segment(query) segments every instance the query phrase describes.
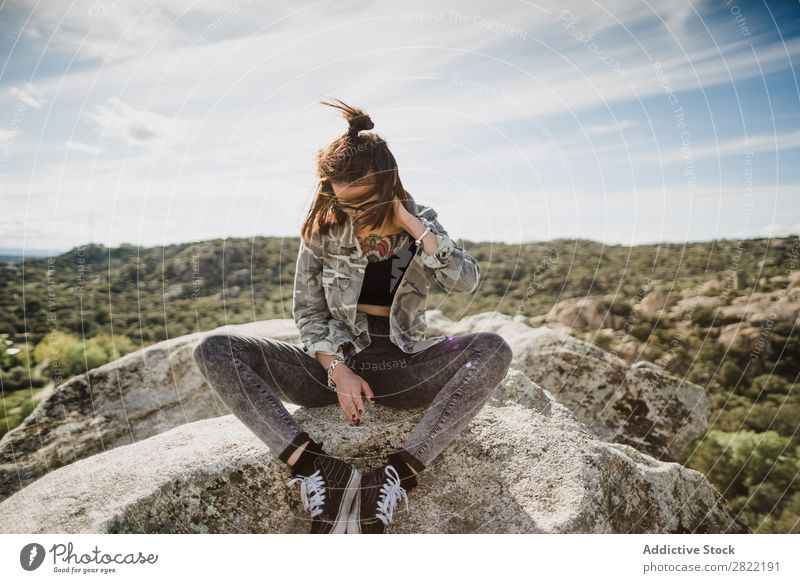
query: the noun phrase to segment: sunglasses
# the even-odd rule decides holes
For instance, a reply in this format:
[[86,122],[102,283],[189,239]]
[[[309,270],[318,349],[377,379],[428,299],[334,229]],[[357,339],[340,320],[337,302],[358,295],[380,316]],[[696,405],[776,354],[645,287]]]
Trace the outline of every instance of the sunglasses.
[[376,208],[384,202],[382,201],[377,201],[367,202],[360,205],[351,205],[340,203],[335,200],[332,204],[333,208],[342,211],[350,210],[356,213],[363,213],[367,212]]

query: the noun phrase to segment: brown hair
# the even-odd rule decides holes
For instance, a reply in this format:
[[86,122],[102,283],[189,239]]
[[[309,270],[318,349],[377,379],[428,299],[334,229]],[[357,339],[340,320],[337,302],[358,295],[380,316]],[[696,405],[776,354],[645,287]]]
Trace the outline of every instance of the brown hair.
[[330,181],[356,186],[370,184],[374,186],[363,195],[350,201],[357,205],[378,194],[378,200],[384,203],[369,211],[366,219],[373,228],[379,228],[389,217],[394,218],[393,199],[396,193],[408,210],[412,210],[410,196],[402,186],[396,161],[384,139],[374,132],[359,133],[363,130],[370,130],[375,126],[367,112],[336,99],[337,104],[323,100],[319,103],[340,109],[348,123],[348,130],[340,137],[318,150],[316,157],[318,183],[315,196],[301,230],[301,236],[308,241],[317,230],[323,236],[335,225],[342,225],[347,219],[347,214],[331,206],[337,200]]

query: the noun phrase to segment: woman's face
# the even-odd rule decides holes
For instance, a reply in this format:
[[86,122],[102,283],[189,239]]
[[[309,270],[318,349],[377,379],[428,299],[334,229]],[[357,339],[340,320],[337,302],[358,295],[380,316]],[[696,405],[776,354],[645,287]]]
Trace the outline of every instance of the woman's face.
[[374,194],[365,201],[355,202],[358,198],[367,194],[374,188],[374,184],[351,184],[331,181],[331,186],[336,196],[335,206],[347,214],[354,217],[358,221],[365,218],[367,213],[371,210],[377,209],[380,205],[378,192]]

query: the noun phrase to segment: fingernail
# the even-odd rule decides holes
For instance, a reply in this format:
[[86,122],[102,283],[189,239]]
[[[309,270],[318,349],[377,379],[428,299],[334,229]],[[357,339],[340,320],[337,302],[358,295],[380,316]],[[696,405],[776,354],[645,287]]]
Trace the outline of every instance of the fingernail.
[[362,416],[363,414],[363,410],[359,410],[359,416]]
[[356,419],[356,415],[354,413],[352,416],[353,421],[354,420]]

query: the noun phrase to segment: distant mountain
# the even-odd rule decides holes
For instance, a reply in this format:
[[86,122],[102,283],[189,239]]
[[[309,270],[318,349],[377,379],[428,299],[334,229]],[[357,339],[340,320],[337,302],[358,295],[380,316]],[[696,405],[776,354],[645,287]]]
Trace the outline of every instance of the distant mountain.
[[56,250],[35,250],[15,248],[0,248],[0,263],[13,263],[22,261],[23,258],[28,259],[55,256],[63,254],[66,251],[62,249]]

